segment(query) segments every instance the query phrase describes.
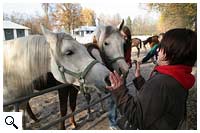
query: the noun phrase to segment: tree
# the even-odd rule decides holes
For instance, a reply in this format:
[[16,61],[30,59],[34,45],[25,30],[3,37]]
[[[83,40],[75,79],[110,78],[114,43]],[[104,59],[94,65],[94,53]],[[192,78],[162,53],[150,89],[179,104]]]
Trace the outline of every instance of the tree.
[[44,23],[47,28],[52,30],[52,26],[50,20],[50,12],[52,8],[50,3],[42,3],[41,6],[43,9],[45,13],[44,19]]
[[70,3],[58,3],[56,4],[55,4],[53,9],[51,13],[52,18],[52,22],[53,20],[55,24],[58,29],[62,29],[63,28],[67,31],[69,32],[80,25],[80,20],[81,12],[82,8],[80,4]]
[[117,26],[121,23],[122,19],[119,13],[115,14],[114,14],[111,19],[110,21],[110,25]]
[[114,14],[113,16],[107,15],[106,15],[102,13],[103,14],[98,15],[100,16],[98,17],[102,24],[106,25],[110,25],[115,26],[117,27],[120,23],[122,20],[120,15],[118,14]]
[[132,27],[132,21],[129,15],[128,18],[126,20],[126,25],[131,31]]
[[151,4],[153,3],[147,5],[152,9],[150,10],[156,10],[160,12],[161,14],[160,22],[159,24],[159,28],[162,28],[163,30],[167,30],[171,28],[180,27],[189,28],[194,30],[196,29],[196,25],[197,19],[196,21],[197,15],[197,4],[195,3],[157,3]]
[[8,20],[12,22],[16,22],[15,23],[23,25],[30,28],[30,34],[42,34],[40,27],[40,23],[46,24],[45,23],[46,21],[45,16],[30,16],[26,14],[24,14],[17,12],[13,12],[13,13],[9,15],[10,14],[5,14],[4,12],[4,20]]
[[17,12],[12,12],[10,15],[5,13],[3,14],[4,16],[3,15],[3,20],[8,20],[19,24],[23,24],[25,17],[29,15],[19,13]]
[[82,9],[81,12],[81,18],[80,16],[81,25],[89,25],[90,26],[95,25],[95,12],[93,10],[86,8],[84,9]]
[[157,34],[157,30],[156,26],[157,24],[155,20],[151,20],[150,18],[146,16],[143,18],[141,16],[137,16],[139,17],[134,18],[132,22],[132,27],[131,31],[133,35],[152,35]]

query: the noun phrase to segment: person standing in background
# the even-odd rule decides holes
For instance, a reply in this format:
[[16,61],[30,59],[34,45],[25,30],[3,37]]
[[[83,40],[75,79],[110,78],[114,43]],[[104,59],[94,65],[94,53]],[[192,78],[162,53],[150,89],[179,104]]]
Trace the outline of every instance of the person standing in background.
[[124,55],[126,63],[130,66],[128,67],[132,67],[131,56],[131,48],[132,50],[131,44],[132,42],[131,37],[131,33],[130,29],[126,26],[124,26],[120,32],[123,37],[125,41],[124,46]]

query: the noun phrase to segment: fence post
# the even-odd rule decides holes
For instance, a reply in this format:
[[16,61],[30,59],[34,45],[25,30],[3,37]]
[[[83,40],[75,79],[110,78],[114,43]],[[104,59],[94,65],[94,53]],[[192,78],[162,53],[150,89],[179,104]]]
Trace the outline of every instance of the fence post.
[[15,103],[14,106],[14,108],[15,112],[19,112],[19,103]]

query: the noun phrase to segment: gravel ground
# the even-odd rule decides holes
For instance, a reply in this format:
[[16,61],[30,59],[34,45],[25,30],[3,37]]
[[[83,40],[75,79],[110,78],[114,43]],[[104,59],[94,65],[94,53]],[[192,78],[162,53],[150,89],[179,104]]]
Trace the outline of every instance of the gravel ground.
[[[60,117],[59,110],[59,104],[57,91],[54,91],[41,96],[36,97],[30,100],[30,104],[32,108],[33,111],[36,115],[39,120],[39,122],[35,122],[29,118],[27,115],[26,123],[27,129],[37,129],[42,127],[48,123],[51,122]],[[92,121],[87,121],[86,119],[87,111],[84,111],[76,115],[75,118],[78,125],[77,129],[82,130],[109,130],[109,126],[107,117],[107,113],[100,114],[98,110],[100,109],[100,105],[98,104],[91,108],[91,109],[93,113],[91,114],[96,118]],[[188,100],[187,105],[187,121],[188,129],[195,130],[197,129],[197,84],[195,83],[194,87],[189,92]],[[143,64],[141,67],[141,74],[145,77],[143,78],[148,79],[150,73],[154,66],[154,64],[152,63],[146,63],[148,64]],[[134,92],[134,87],[130,82],[133,77],[134,68],[134,64],[133,66],[130,70],[130,72],[127,79],[127,84],[131,94],[135,93]],[[86,105],[86,102],[82,94],[78,94],[77,105],[77,109],[79,109]],[[92,101],[96,100],[98,96],[94,90],[91,91]],[[135,59],[136,55],[136,48],[133,48],[132,59]],[[68,120],[66,120],[66,129],[70,130],[71,129],[72,129],[69,124]],[[146,54],[146,50],[142,50],[141,53],[139,60],[140,59]],[[50,128],[50,129],[54,130],[58,129],[58,125],[56,125]],[[193,71],[193,74],[197,75],[197,73],[196,66]],[[68,107],[68,114],[70,113],[70,109]],[[104,101],[105,106],[107,102],[108,101]]]

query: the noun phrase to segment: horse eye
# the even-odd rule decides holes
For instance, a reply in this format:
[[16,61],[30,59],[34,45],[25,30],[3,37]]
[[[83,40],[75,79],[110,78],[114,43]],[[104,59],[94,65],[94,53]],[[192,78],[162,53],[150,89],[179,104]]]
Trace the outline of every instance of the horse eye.
[[106,46],[110,44],[106,42],[104,43]]
[[67,55],[72,55],[73,53],[73,51],[69,50],[65,52],[65,55],[69,56]]

